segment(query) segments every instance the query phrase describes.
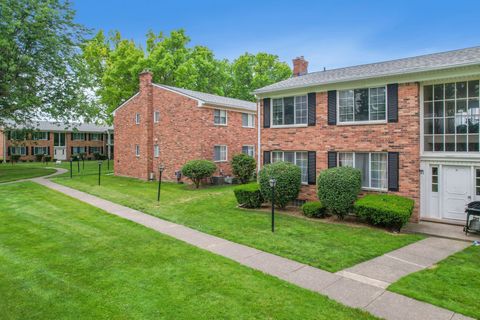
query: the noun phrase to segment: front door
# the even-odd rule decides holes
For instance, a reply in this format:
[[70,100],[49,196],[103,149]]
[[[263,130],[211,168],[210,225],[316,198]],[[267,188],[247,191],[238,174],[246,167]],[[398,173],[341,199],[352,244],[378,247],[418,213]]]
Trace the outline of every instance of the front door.
[[442,170],[443,182],[443,204],[442,217],[446,219],[461,220],[466,220],[465,207],[471,200],[471,197],[473,193],[471,179],[471,167],[467,166],[443,166]]
[[66,140],[65,133],[63,132],[54,132],[54,159],[61,160],[66,160]]
[[59,160],[66,160],[66,152],[65,147],[54,147],[54,159]]

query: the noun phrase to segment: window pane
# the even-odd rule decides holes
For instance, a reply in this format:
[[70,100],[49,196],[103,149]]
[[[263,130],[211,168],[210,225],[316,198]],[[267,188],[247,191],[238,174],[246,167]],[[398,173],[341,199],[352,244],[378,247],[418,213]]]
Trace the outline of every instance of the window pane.
[[479,138],[478,134],[474,134],[476,135],[469,135],[468,138],[468,151],[471,152],[478,152],[479,150]]
[[455,83],[447,83],[449,84],[445,84],[445,99],[455,99]]
[[386,118],[386,106],[385,91],[385,87],[381,87],[379,88],[374,88],[370,89],[369,104],[370,102],[370,120],[385,120]]
[[371,156],[371,188],[387,189],[387,155],[383,153],[372,153]]
[[445,115],[448,116],[454,116],[455,114],[455,101],[446,101],[445,104]]
[[443,117],[444,115],[444,102],[442,101],[438,101],[434,102],[434,116],[437,117]]
[[438,84],[440,85],[434,85],[434,100],[442,100],[444,99],[443,84]]
[[283,99],[273,99],[272,103],[273,107],[273,125],[282,125],[283,123]]
[[[446,118],[445,121],[445,133],[448,134],[455,134],[455,118]],[[427,133],[426,131],[425,133]]]
[[457,99],[460,98],[466,98],[467,96],[467,86],[466,82],[458,82],[456,85],[456,95]]
[[355,168],[359,169],[361,172],[362,183],[362,187],[370,187],[369,182],[369,178],[370,174],[369,169],[369,154],[367,153],[356,153],[355,156]]
[[272,151],[272,163],[279,162],[279,161],[283,161],[283,152],[278,151],[274,151],[273,153]]
[[424,103],[424,117],[426,118],[433,117],[433,102],[428,102]]
[[284,152],[284,160],[285,162],[289,162],[294,164],[295,162],[295,153],[293,152]]
[[479,131],[479,117],[477,116],[472,116],[468,118],[468,132],[471,133],[478,133]]
[[444,119],[442,118],[440,119],[435,119],[434,122],[434,134],[443,134],[444,132]]
[[425,136],[424,139],[424,150],[427,151],[433,151],[433,136],[429,135],[431,136]]
[[214,160],[216,161],[220,161],[221,159],[221,153],[220,146],[215,146],[214,149]]
[[294,124],[295,111],[294,108],[294,98],[292,97],[286,97],[288,98],[284,98],[284,124],[287,125]]
[[424,86],[424,101],[432,101],[433,99],[433,86],[431,85],[427,85],[429,86]]
[[445,135],[445,151],[455,151],[455,135]]
[[242,113],[242,126],[247,127],[248,125],[248,115],[244,113]]
[[364,121],[369,120],[369,116],[368,111],[369,113],[368,100],[368,89],[355,89],[354,92],[355,101],[354,102],[354,117],[355,121]]
[[434,135],[434,151],[444,151],[444,139],[443,135]]
[[433,134],[433,119],[427,119],[425,120],[424,121],[424,134]]
[[465,135],[457,135],[456,140],[456,151],[459,152],[466,152],[467,150],[467,136]]
[[478,98],[479,96],[479,81],[477,80],[475,81],[469,81],[468,84],[468,97],[474,97]]
[[295,98],[295,118],[296,124],[307,124],[307,97],[305,96],[298,96],[296,97]]
[[305,152],[296,152],[296,160],[295,164],[300,167],[301,171],[301,179],[302,183],[307,183],[308,181],[308,166],[307,153]]
[[353,167],[353,153],[339,153],[339,166],[344,166]]
[[353,98],[354,94],[353,90],[346,90],[342,91],[339,91],[339,122],[346,122],[353,121]]

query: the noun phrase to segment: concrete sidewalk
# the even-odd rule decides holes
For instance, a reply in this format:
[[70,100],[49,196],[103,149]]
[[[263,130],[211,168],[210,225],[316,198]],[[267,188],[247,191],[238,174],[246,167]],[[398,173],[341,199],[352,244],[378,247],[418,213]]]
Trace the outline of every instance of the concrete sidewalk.
[[[383,276],[377,276],[368,264],[355,266],[345,271],[358,275],[360,279],[350,276],[345,276],[341,273],[333,274],[307,265],[217,237],[177,224],[169,222],[141,212],[53,182],[43,178],[34,178],[35,182],[97,207],[109,213],[132,221],[195,246],[236,261],[239,263],[272,275],[299,286],[327,296],[345,305],[363,309],[381,318],[396,320],[404,319],[413,320],[436,319],[434,320],[470,319],[459,314],[385,290],[386,283],[392,279],[386,276],[390,270],[395,270],[397,277],[404,273],[413,272],[445,257],[451,251],[459,250],[468,244],[458,244],[454,240],[451,244],[444,241],[451,241],[444,238],[442,243],[427,239],[390,253],[395,261],[400,261],[403,266],[404,261],[420,261],[419,266],[407,268],[400,273],[393,264],[388,268],[382,268],[390,265],[374,259],[370,261],[373,266],[382,270],[377,273]],[[446,251],[441,246],[453,245],[454,249]],[[424,258],[427,260],[416,260],[416,258]],[[429,255],[431,248],[433,253]]]

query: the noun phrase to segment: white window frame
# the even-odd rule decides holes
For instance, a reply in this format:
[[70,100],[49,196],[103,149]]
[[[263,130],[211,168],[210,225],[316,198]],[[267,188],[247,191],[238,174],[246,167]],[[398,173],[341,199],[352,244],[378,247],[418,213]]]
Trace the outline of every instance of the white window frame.
[[[48,140],[49,132],[43,131],[36,131],[32,133],[32,140],[37,141],[44,141]],[[44,135],[40,138],[38,138],[37,134],[42,134]]]
[[136,144],[135,147],[135,155],[136,157],[140,157],[140,145]]
[[158,144],[155,144],[154,147],[154,157],[157,158],[160,156],[160,148]]
[[[214,121],[213,121],[215,126],[227,126],[228,124],[228,114],[227,110],[223,109],[214,109],[213,115]],[[218,123],[215,121],[217,116],[216,115],[217,110],[221,114],[217,117],[223,118],[222,113],[222,111],[225,115],[224,117],[225,119],[225,123]]]
[[[255,114],[251,113],[242,113],[242,127],[247,128],[255,128]],[[243,125],[243,120],[244,114],[247,118],[247,126]]]
[[[228,160],[228,149],[227,145],[214,145],[214,162],[227,162]],[[217,148],[217,147],[221,148],[224,147],[225,149],[225,157],[224,159],[216,160],[215,157],[215,148]],[[220,150],[220,155],[222,154],[222,150]]]
[[[72,147],[73,149],[73,154],[87,153],[85,152],[87,151],[85,146],[76,146]],[[84,151],[80,151],[81,148]]]
[[[388,93],[387,86],[386,85],[382,86],[376,86],[365,88],[356,88],[340,90],[337,90],[336,95],[336,107],[337,121],[337,125],[353,125],[376,124],[384,124],[388,122]],[[379,120],[371,120],[355,121],[355,112],[353,112],[354,121],[340,121],[340,92],[343,91],[366,89],[368,89],[368,106],[369,120],[370,118],[370,90],[373,89],[381,88],[383,87],[385,91],[385,119]],[[353,108],[355,108],[355,101],[353,101]],[[355,100],[355,95],[354,98]]]
[[[355,152],[348,151],[344,152],[338,152],[337,161],[337,166],[341,167],[340,166],[340,154],[353,154],[353,168],[355,168],[356,160],[356,155],[357,153],[368,154],[369,179],[368,183],[369,187],[362,187],[363,190],[381,191],[383,192],[388,191],[388,152],[361,152],[363,151]],[[372,173],[372,154],[382,154],[386,156],[386,184],[385,188],[377,188],[371,187]]]
[[101,147],[96,146],[92,146],[88,148],[90,149],[89,150],[90,154],[98,153],[99,155],[101,152]]
[[[93,141],[103,141],[102,137],[102,133],[90,133],[90,140]],[[93,138],[94,137],[96,138]]]
[[[255,146],[253,145],[243,145],[242,148],[242,153],[246,154],[250,156],[255,157]],[[247,147],[245,148],[251,148],[252,153],[251,156],[248,152],[248,151],[247,149],[247,153],[245,153],[243,152],[243,148]]]
[[[34,146],[33,149],[33,155],[41,155],[48,154],[48,147],[46,146]],[[42,150],[42,152],[40,153],[37,152],[38,150]]]
[[159,123],[160,121],[160,111],[154,111],[153,117],[154,119],[154,123]]
[[304,185],[308,185],[308,151],[294,150],[276,150],[271,152],[271,158],[269,162],[274,163],[273,158],[274,160],[274,154],[281,154],[281,160],[278,161],[286,162],[285,161],[285,152],[292,152],[294,156],[294,160],[293,164],[297,165],[297,153],[301,153],[305,154],[307,163],[306,168],[305,176],[305,180],[303,180],[304,176],[302,173],[302,179],[301,184]]
[[[86,141],[86,133],[82,132],[72,132],[71,140],[74,141]],[[79,134],[82,138],[79,139],[78,136]]]
[[[299,127],[307,127],[308,125],[308,95],[296,95],[294,96],[290,96],[271,98],[270,109],[270,127],[273,128],[278,128]],[[283,124],[285,119],[284,99],[286,98],[293,98],[294,100],[294,124],[286,124],[278,125],[274,124],[273,109],[273,100],[281,99],[282,100],[282,104]],[[296,118],[297,111],[297,107],[296,98],[298,97],[305,97],[306,99],[306,112],[307,110],[306,119],[306,123],[301,123],[297,124],[297,116]]]
[[135,124],[139,125],[140,123],[140,113],[136,113],[135,116]]
[[[15,155],[26,156],[26,146],[10,146],[10,153],[11,155]],[[17,150],[17,149],[21,150],[20,151],[19,153],[13,152]]]

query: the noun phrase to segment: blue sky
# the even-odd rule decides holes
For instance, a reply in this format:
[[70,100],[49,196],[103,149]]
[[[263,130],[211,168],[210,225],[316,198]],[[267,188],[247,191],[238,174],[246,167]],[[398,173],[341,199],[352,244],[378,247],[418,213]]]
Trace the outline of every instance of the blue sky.
[[233,59],[246,52],[256,53],[262,51],[276,54],[290,65],[292,58],[302,55],[310,62],[309,71],[313,71],[373,62],[480,45],[480,33],[477,28],[480,17],[480,1],[343,1],[248,1],[170,1],[74,0],[74,7],[77,11],[76,20],[94,30],[119,30],[125,38],[133,39],[143,45],[147,30],[168,32],[182,27],[192,39],[191,45],[204,45],[212,49],[218,58]]

